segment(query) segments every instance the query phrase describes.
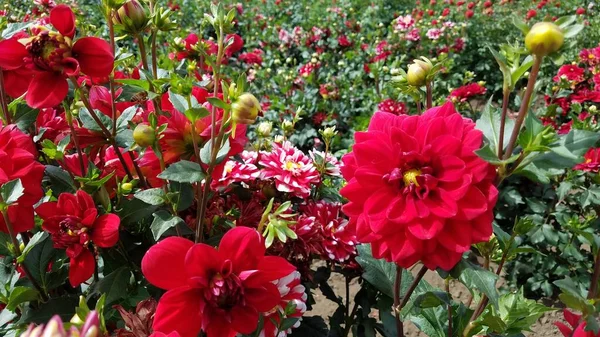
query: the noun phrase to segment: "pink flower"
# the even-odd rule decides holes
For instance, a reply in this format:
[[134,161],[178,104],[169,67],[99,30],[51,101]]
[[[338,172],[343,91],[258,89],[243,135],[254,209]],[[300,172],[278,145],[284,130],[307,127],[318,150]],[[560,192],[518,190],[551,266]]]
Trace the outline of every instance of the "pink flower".
[[581,82],[585,79],[584,74],[585,70],[575,65],[564,65],[560,67],[560,68],[557,74],[553,79],[556,82],[560,82],[562,77],[569,81],[577,83]]
[[276,189],[282,192],[287,192],[299,197],[308,197],[310,193],[312,185],[318,183],[320,180],[319,174],[312,162],[312,160],[290,143],[286,141],[282,144],[275,143],[271,152],[262,152],[259,163],[262,167],[261,174],[261,179],[275,179]]
[[[300,325],[303,315],[307,309],[306,304],[307,296],[305,291],[305,287],[301,284],[300,273],[295,271],[285,277],[273,282],[278,289],[281,297],[280,302],[274,310],[265,316],[263,328],[259,335],[262,337],[284,337],[292,332],[292,328],[296,328]],[[292,327],[284,331],[278,331],[278,327],[274,323],[280,324],[282,319],[293,318],[298,319]],[[285,310],[291,305],[296,309],[290,314],[285,315]]]
[[436,28],[432,28],[428,30],[426,34],[427,37],[432,40],[436,40],[440,38],[441,34],[441,30]]
[[400,16],[396,19],[394,27],[394,30],[399,31],[406,31],[413,27],[415,23],[415,21],[413,17],[409,14],[405,16]]
[[430,269],[441,268],[448,271],[459,261],[463,253],[470,249],[471,244],[488,240],[492,232],[493,210],[499,193],[494,184],[495,168],[473,153],[481,146],[483,136],[471,120],[464,118],[456,112],[452,103],[447,103],[443,106],[430,109],[420,116],[394,115],[387,113],[374,113],[367,132],[356,132],[353,152],[344,156],[342,173],[348,184],[339,192],[349,201],[342,209],[350,218],[350,227],[355,229],[358,241],[371,244],[373,255],[377,258],[384,258],[407,268],[420,261]]
[[246,183],[250,182],[254,180],[258,177],[260,173],[258,169],[254,164],[241,162],[234,160],[227,161],[223,170],[222,176],[220,179],[213,181],[212,187],[213,189],[220,188],[226,188],[234,183]]
[[261,236],[256,230],[246,227],[235,227],[224,235],[217,249],[205,244],[195,244],[191,241],[180,237],[169,237],[151,247],[142,259],[142,272],[150,283],[168,291],[160,298],[153,323],[154,330],[165,334],[177,331],[181,337],[196,337],[202,329],[208,337],[232,337],[238,334],[251,334],[257,327],[261,315],[272,312],[282,300],[279,290],[272,282],[280,279],[294,272],[295,268],[281,257],[265,256],[265,247]]
[[421,37],[420,38],[420,33],[418,29],[416,27],[414,30],[413,28],[410,32],[406,33],[405,38],[410,41],[419,41]]
[[309,151],[309,155],[313,162],[316,167],[320,167],[323,166],[325,170],[325,174],[332,176],[341,176],[340,172],[340,168],[341,164],[335,156],[330,153],[325,154],[323,151],[319,151],[315,149]]
[[486,93],[486,88],[477,83],[473,83],[466,85],[452,91],[448,99],[454,102],[465,102],[472,97],[479,95],[482,95]]
[[407,113],[407,109],[406,105],[402,102],[396,101],[390,98],[384,100],[378,104],[378,111],[388,112],[397,115],[401,114],[405,114]]

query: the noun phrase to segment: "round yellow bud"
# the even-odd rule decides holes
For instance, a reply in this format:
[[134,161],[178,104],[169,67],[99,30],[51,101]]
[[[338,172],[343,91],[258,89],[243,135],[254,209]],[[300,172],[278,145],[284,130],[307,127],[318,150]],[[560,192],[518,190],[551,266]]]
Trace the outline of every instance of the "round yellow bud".
[[409,65],[406,78],[409,85],[420,87],[426,84],[427,78],[432,67],[429,63],[419,60],[414,60],[412,64]]
[[237,100],[232,103],[232,122],[239,124],[253,124],[255,121],[261,108],[258,99],[253,95],[249,93],[244,93],[239,96]]
[[156,139],[155,132],[153,128],[146,124],[138,124],[133,132],[133,138],[136,144],[142,147],[147,147],[153,145]]
[[549,22],[539,22],[534,25],[525,37],[525,46],[531,53],[537,56],[544,56],[553,53],[560,49],[564,41],[564,35],[561,29],[556,24]]

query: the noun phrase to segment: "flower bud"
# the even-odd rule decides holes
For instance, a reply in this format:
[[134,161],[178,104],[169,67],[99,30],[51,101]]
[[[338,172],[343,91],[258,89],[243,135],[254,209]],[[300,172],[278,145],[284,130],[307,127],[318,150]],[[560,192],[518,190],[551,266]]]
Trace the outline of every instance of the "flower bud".
[[556,24],[549,22],[540,22],[535,24],[527,34],[525,38],[525,46],[531,53],[537,56],[544,56],[557,51],[563,45],[564,39],[564,35],[561,29]]
[[428,63],[421,60],[414,60],[412,64],[408,68],[407,76],[406,77],[408,84],[413,86],[420,87],[426,84],[427,78],[432,67],[432,65]]
[[133,138],[136,144],[141,147],[147,147],[153,145],[156,139],[155,130],[147,124],[138,124],[133,132]]
[[292,122],[288,120],[284,120],[281,124],[281,127],[285,134],[293,132],[294,126]]
[[138,34],[144,30],[148,26],[149,19],[143,6],[136,0],[129,0],[124,4],[114,13],[113,18],[113,23],[120,26],[119,28],[125,32],[132,34]]
[[249,93],[244,93],[239,96],[237,100],[232,103],[232,121],[237,124],[253,124],[258,116],[258,113],[261,109],[260,104],[257,98],[253,95]]
[[258,125],[257,132],[259,136],[264,138],[269,137],[272,131],[272,123],[270,122],[265,121],[263,122],[262,122]]
[[321,132],[323,138],[327,139],[327,140],[332,138],[337,134],[336,127],[334,126],[330,127],[328,127],[323,129]]
[[129,182],[121,184],[121,190],[123,194],[129,194],[132,190],[133,188],[133,184]]

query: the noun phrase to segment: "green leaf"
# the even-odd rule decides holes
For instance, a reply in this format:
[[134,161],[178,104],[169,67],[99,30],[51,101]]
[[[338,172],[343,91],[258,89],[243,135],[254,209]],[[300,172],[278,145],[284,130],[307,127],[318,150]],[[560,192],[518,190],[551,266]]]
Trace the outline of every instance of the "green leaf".
[[178,111],[182,113],[186,112],[189,108],[188,102],[184,96],[174,93],[171,91],[169,91],[168,96],[169,96],[169,100],[172,104],[174,108]]
[[42,304],[36,309],[29,308],[21,317],[18,323],[23,324],[33,323],[40,324],[47,323],[54,315],[58,315],[62,321],[69,321],[73,316],[79,301],[79,296],[75,295],[70,295],[64,296],[65,295],[51,299],[47,302]]
[[198,163],[184,160],[182,160],[171,165],[157,176],[162,179],[174,181],[182,183],[193,183],[200,182],[206,177],[201,167]]
[[135,193],[134,197],[150,205],[157,206],[164,204],[165,200],[165,191],[161,188],[154,188],[145,190]]
[[579,34],[584,28],[585,26],[581,24],[575,24],[563,29],[564,37],[566,39],[572,38]]
[[577,16],[575,15],[569,15],[567,16],[563,16],[559,18],[555,21],[553,22],[557,25],[562,29],[563,29],[576,22],[577,18]]
[[512,17],[513,21],[513,25],[522,31],[523,35],[527,35],[528,31],[529,33],[530,28],[525,21],[522,20],[521,17],[517,16],[518,15],[513,15]]
[[185,111],[185,116],[192,122],[194,122],[199,119],[207,116],[211,113],[204,107],[201,106],[197,107],[193,107]]
[[22,262],[30,251],[36,246],[48,238],[49,235],[48,232],[42,231],[37,233],[32,237],[19,258],[21,263]]
[[70,176],[66,171],[59,167],[50,165],[45,165],[45,172],[46,176],[50,183],[54,197],[58,197],[62,193],[74,193],[77,189],[73,183],[73,181]]
[[137,79],[115,79],[116,82],[123,84],[126,86],[131,86],[136,87],[145,91],[147,91],[150,89],[150,85],[148,81],[147,80]]
[[119,130],[127,128],[128,126],[129,121],[131,121],[135,115],[137,111],[137,106],[134,105],[124,110],[118,118],[117,121],[116,126],[117,130]]
[[177,216],[175,216],[164,210],[160,210],[160,211],[153,213],[154,219],[151,225],[151,230],[155,241],[159,240],[165,232],[172,228],[177,226],[179,224],[185,224],[184,220]]
[[484,269],[464,258],[449,272],[455,279],[457,279],[462,283],[473,293],[474,290],[478,290],[487,296],[492,304],[497,307],[498,305],[498,292],[496,286],[496,282],[498,278],[496,274]]
[[327,325],[322,317],[318,316],[306,316],[302,318],[301,325],[297,328],[293,329],[289,337],[308,337],[306,336],[315,337],[328,337],[329,333]]
[[17,103],[13,121],[21,131],[26,131],[30,129],[30,128],[36,120],[39,113],[39,109],[34,109],[28,106],[27,104],[21,103],[17,100],[16,100],[11,103]]
[[[358,255],[356,260],[363,268],[363,278],[384,294],[392,298],[394,294],[394,286],[396,271],[396,264],[388,262],[382,259],[375,259],[372,255],[370,245],[360,245],[357,247]],[[413,278],[411,274],[406,270],[402,270],[402,286],[401,293],[404,294],[407,290]]]
[[152,215],[152,213],[156,211],[157,206],[148,205],[148,204],[138,199],[134,198],[129,200],[125,200],[121,203],[122,207],[118,212],[118,214],[121,219],[121,224],[126,227],[135,226],[144,220]]
[[129,284],[131,273],[127,267],[124,266],[117,269],[99,281],[97,287],[98,291],[102,293],[106,294],[106,304],[111,304],[127,296],[128,292],[127,291]]
[[22,286],[19,286],[14,288],[10,294],[8,303],[6,307],[7,310],[14,311],[19,305],[23,303],[32,301],[37,299],[39,293],[35,288],[31,288]]
[[[79,113],[79,118],[83,125],[83,127],[89,130],[98,132],[102,132],[102,128],[98,125],[87,108],[80,108]],[[99,120],[107,130],[112,130],[112,120],[101,112],[97,110],[93,111]]]
[[225,110],[229,108],[229,105],[221,100],[221,99],[214,97],[208,97],[207,100],[212,106]]
[[6,182],[0,188],[0,194],[4,203],[7,205],[10,205],[16,202],[24,193],[24,188],[22,184],[20,179],[17,179]]
[[32,22],[19,22],[15,23],[8,23],[5,29],[2,31],[1,36],[3,40],[8,39],[10,39],[13,35],[26,29],[32,25]]
[[451,299],[446,292],[440,291],[429,291],[419,295],[414,301],[414,306],[418,308],[430,308],[437,307],[443,305],[448,305],[451,303]]
[[[498,153],[500,133],[501,115],[499,111],[492,106],[492,98],[490,98],[485,106],[481,116],[476,123],[476,128],[482,131],[487,140],[489,145],[493,152]],[[514,120],[507,118],[505,121],[505,129],[503,139],[504,146],[506,146],[509,140],[515,124]]]
[[569,294],[578,298],[583,299],[587,298],[587,290],[583,289],[581,285],[576,284],[568,275],[563,279],[552,282],[558,287],[565,293]]
[[480,149],[475,152],[479,157],[488,162],[494,165],[506,165],[516,161],[519,157],[519,155],[514,155],[509,158],[505,160],[499,160],[497,153],[493,151],[489,144],[486,144]]
[[[200,158],[203,163],[209,165],[211,160],[212,143],[211,139],[205,143],[205,144],[200,151]],[[230,148],[229,140],[228,138],[218,152],[215,160],[217,164],[223,161],[227,156],[229,152]]]
[[28,269],[35,280],[46,290],[48,274],[47,271],[49,263],[52,261],[57,252],[53,246],[53,242],[48,235],[46,238],[42,240],[31,249],[25,258],[23,263]]

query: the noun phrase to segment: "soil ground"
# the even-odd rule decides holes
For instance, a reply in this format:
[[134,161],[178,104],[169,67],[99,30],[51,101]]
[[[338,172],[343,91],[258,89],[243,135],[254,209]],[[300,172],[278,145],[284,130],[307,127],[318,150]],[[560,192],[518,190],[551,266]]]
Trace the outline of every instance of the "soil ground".
[[[533,331],[525,334],[530,337],[560,337],[562,336],[554,324],[554,322],[562,320],[562,315],[560,311],[553,311],[545,314],[533,327]],[[317,290],[314,294],[316,304],[313,305],[313,309],[305,314],[308,316],[319,316],[324,317],[328,322],[328,317],[332,315],[337,308],[337,304],[327,299]],[[451,291],[454,299],[458,299],[466,303],[469,296],[469,292],[463,285],[458,282],[454,282],[451,286]],[[331,285],[336,294],[344,296],[344,278],[339,274],[333,273],[330,280]],[[424,278],[428,282],[434,286],[443,289],[444,286],[443,281],[435,272],[428,271]],[[421,332],[410,322],[404,322],[406,337],[425,337],[428,336]],[[355,278],[350,284],[351,300],[360,287]],[[418,268],[413,268],[413,273],[417,272]]]

